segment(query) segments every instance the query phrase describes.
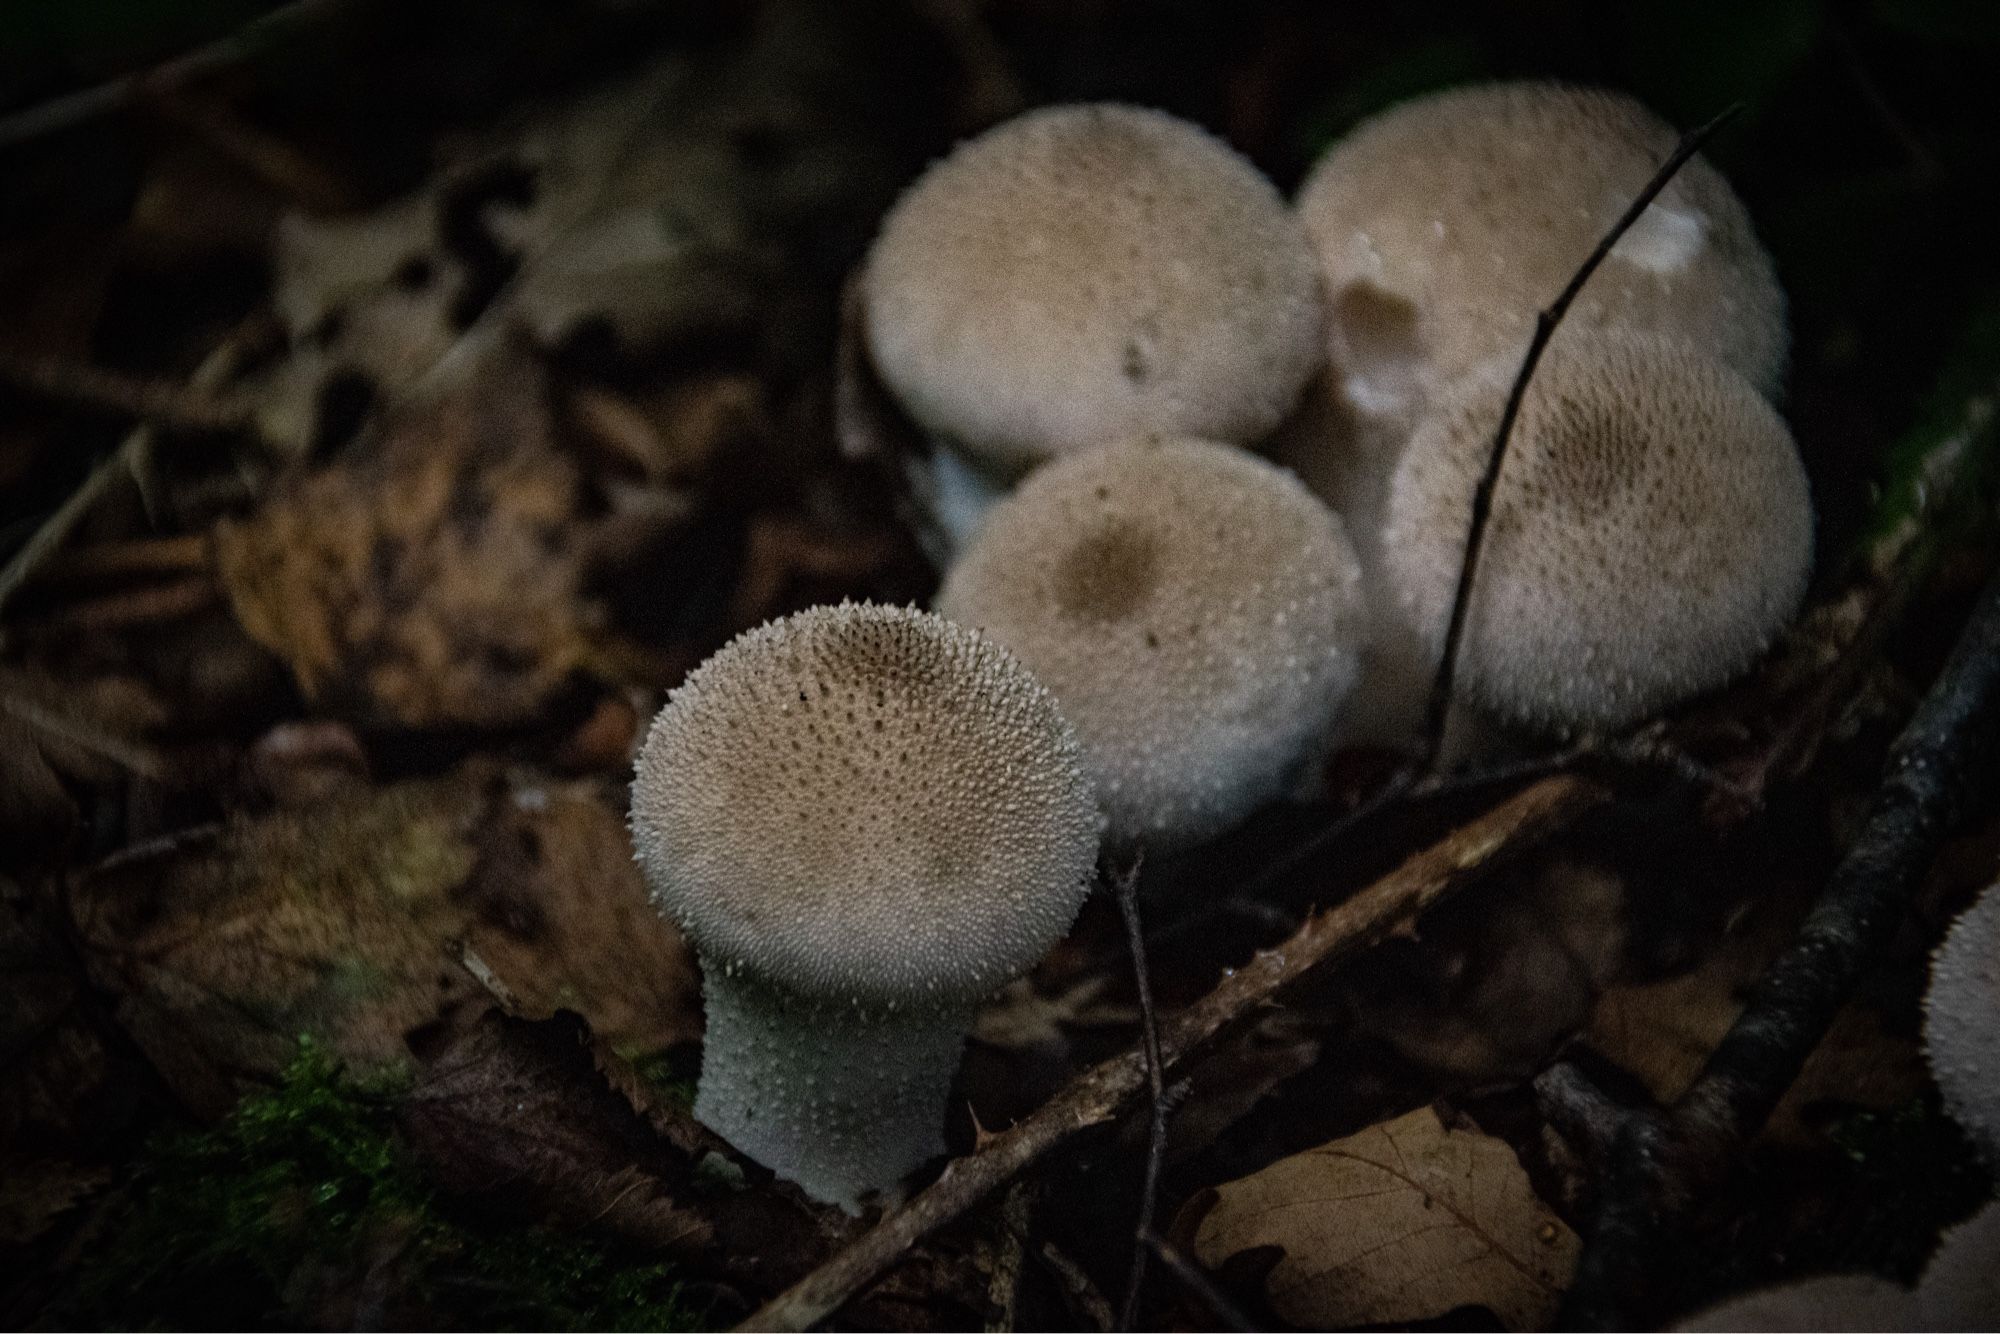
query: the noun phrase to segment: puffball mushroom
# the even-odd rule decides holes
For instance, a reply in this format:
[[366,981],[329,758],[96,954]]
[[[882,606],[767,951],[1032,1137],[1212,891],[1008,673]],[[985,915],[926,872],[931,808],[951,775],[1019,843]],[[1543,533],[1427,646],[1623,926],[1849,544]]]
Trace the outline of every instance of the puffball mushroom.
[[1942,1094],[1944,1109],[1968,1134],[1988,1163],[2000,1168],[2000,891],[1990,887],[1953,925],[1933,957],[1930,986],[1925,1001],[1924,1043],[1930,1068]]
[[1016,117],[962,144],[926,172],[888,212],[865,265],[863,287],[865,343],[877,374],[916,423],[984,478],[1002,483],[1053,456],[1146,433],[1187,434],[1245,443],[1265,435],[1287,415],[1321,359],[1322,303],[1315,264],[1303,230],[1274,187],[1242,156],[1200,127],[1156,110],[1114,104],[1051,106]]
[[981,628],[1018,655],[1052,692],[1081,739],[1114,843],[1169,847],[1201,841],[1236,823],[1279,790],[1332,718],[1357,672],[1362,603],[1354,554],[1339,518],[1291,475],[1244,451],[1204,440],[1176,439],[1110,444],[1040,468],[995,509],[948,576],[936,604],[945,615]]
[[1931,1330],[1991,1329],[2000,1324],[2000,1224],[2000,1201],[1990,1201],[1969,1219],[1945,1230],[1917,1288],[1915,1297],[1920,1318],[1911,1327]]
[[845,602],[778,619],[737,637],[694,671],[656,717],[637,762],[631,818],[637,854],[659,908],[682,926],[703,961],[707,1029],[695,1116],[745,1153],[818,1198],[854,1211],[863,1193],[888,1187],[941,1150],[948,1087],[978,999],[1031,966],[1067,930],[1090,887],[1100,824],[1074,736],[1049,695],[1009,653],[975,633],[918,610]]
[[1920,1328],[1916,1293],[1889,1280],[1872,1275],[1844,1274],[1805,1279],[1737,1296],[1709,1308],[1673,1327],[1679,1331],[1798,1331],[1819,1334],[1824,1331],[1900,1331]]
[[1967,1330],[1992,1328],[2000,1318],[2000,1272],[1993,1263],[2000,1254],[2000,1202],[1990,1202],[1969,1219],[1945,1230],[1914,1291],[1873,1275],[1831,1275],[1785,1284],[1729,1299],[1676,1326],[1681,1331]]
[[[1546,82],[1505,82],[1461,87],[1404,102],[1364,122],[1321,158],[1300,190],[1297,207],[1314,244],[1329,297],[1328,348],[1337,384],[1348,399],[1369,414],[1395,416],[1420,411],[1427,393],[1494,357],[1519,365],[1539,310],[1551,302],[1676,146],[1677,131],[1633,99],[1620,93]],[[1784,297],[1741,201],[1715,167],[1697,156],[1679,171],[1587,282],[1566,316],[1566,328],[1583,333],[1606,329],[1652,332],[1693,343],[1729,365],[1766,397],[1777,392],[1790,353]]]
[[[1493,500],[1456,675],[1456,691],[1497,719],[1557,733],[1622,727],[1729,679],[1752,663],[1789,619],[1803,596],[1811,566],[1813,521],[1807,482],[1788,430],[1773,409],[1739,376],[1681,343],[1654,336],[1571,337],[1566,329],[1547,351],[1525,396]],[[1417,430],[1390,480],[1382,547],[1384,567],[1408,624],[1424,637],[1434,671],[1463,560],[1472,501],[1515,370],[1510,363],[1497,363],[1457,384]]]

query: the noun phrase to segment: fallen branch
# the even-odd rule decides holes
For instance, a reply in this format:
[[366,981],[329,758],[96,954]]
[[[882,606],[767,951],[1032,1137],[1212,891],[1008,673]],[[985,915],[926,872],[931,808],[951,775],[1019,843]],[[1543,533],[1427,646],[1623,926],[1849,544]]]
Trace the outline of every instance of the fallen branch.
[[[1189,1064],[1290,986],[1332,962],[1379,942],[1507,858],[1556,833],[1610,797],[1606,787],[1577,775],[1556,775],[1524,789],[1404,862],[1399,868],[1348,900],[1310,917],[1289,939],[1232,973],[1200,1000],[1164,1023],[1160,1041],[1164,1077]],[[936,1182],[748,1318],[739,1328],[754,1330],[802,1330],[824,1319],[893,1266],[916,1241],[959,1218],[1030,1166],[1131,1109],[1147,1086],[1145,1052],[1137,1046],[1081,1074],[1028,1118],[986,1140],[981,1148],[950,1163]]]
[[1614,1328],[1658,1322],[1647,1301],[1662,1241],[1700,1193],[1727,1172],[1742,1147],[1761,1129],[1861,980],[1891,941],[1941,844],[1992,789],[2000,751],[2000,573],[1993,575],[1940,675],[1891,749],[1862,830],[1787,948],[1750,994],[1744,1009],[1688,1091],[1669,1110],[1637,1110],[1616,1117],[1587,1246],[1563,1318],[1568,1327]]

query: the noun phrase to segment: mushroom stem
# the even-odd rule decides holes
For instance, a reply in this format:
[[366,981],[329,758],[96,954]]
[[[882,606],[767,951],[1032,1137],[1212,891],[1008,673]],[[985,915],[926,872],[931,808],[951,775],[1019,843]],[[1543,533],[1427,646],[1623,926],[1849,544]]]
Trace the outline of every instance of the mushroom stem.
[[710,972],[704,986],[707,1026],[695,1117],[756,1161],[798,1184],[808,1195],[858,1215],[860,1195],[903,1176],[946,1150],[941,1132],[951,1082],[973,1017],[972,1000],[891,1011],[815,1002],[739,970]]

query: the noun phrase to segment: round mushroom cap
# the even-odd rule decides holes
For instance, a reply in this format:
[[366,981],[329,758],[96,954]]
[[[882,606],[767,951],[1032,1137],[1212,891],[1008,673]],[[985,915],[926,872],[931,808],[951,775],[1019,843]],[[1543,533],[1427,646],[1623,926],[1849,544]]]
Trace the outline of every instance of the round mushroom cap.
[[638,760],[631,815],[637,853],[660,909],[682,924],[709,969],[744,970],[796,995],[864,1007],[953,1002],[983,994],[1034,963],[1067,929],[1090,888],[1100,823],[1075,738],[1047,693],[1006,650],[970,631],[917,609],[845,603],[813,608],[741,634],[694,671],[656,717]]
[[1957,919],[1933,957],[1930,986],[1925,1001],[1924,1043],[1930,1067],[1942,1094],[1945,1110],[1969,1135],[1989,1164],[2000,1166],[2000,889],[1990,888]]
[[1919,1328],[1917,1299],[1910,1290],[1874,1275],[1833,1275],[1789,1283],[1726,1300],[1675,1326],[1678,1331],[1895,1331]]
[[1316,267],[1302,228],[1274,187],[1243,157],[1202,128],[1155,110],[1109,104],[1051,106],[1012,119],[960,145],[919,179],[887,213],[864,274],[865,341],[877,372],[916,423],[992,471],[1013,474],[1060,453],[1146,433],[1186,434],[1250,442],[1282,421],[1322,357],[1322,305]]
[[[1495,493],[1467,618],[1455,689],[1492,716],[1553,732],[1625,726],[1731,678],[1758,657],[1797,609],[1811,570],[1813,518],[1806,478],[1785,423],[1741,377],[1684,345],[1655,336],[1559,337],[1545,355],[1525,396]],[[1430,664],[1438,660],[1462,561],[1473,500],[1515,370],[1496,364],[1454,385],[1416,431],[1389,482],[1382,543],[1384,571],[1409,625],[1426,638]]]
[[1202,840],[1231,826],[1276,792],[1326,726],[1356,677],[1364,611],[1355,556],[1338,517],[1287,472],[1230,445],[1176,438],[1105,446],[1048,464],[996,507],[943,586],[937,605],[950,617],[980,627],[1014,651],[1052,691],[1082,740],[1114,842],[1170,846]]
[[[1364,122],[1320,159],[1301,189],[1297,207],[1316,249],[1326,285],[1330,357],[1342,386],[1357,405],[1387,414],[1419,409],[1424,395],[1488,359],[1505,357],[1518,367],[1539,310],[1553,300],[1678,143],[1675,130],[1630,97],[1607,91],[1537,81],[1465,86],[1405,102]],[[1778,390],[1790,351],[1784,297],[1741,201],[1718,171],[1698,156],[1680,170],[1593,275],[1566,315],[1566,328],[1651,331],[1691,342],[1730,365],[1767,397]]]
[[1989,1202],[1969,1219],[1946,1230],[1917,1287],[1916,1300],[1921,1318],[1911,1323],[1911,1328],[1938,1330],[1991,1329],[2000,1324],[2000,1246],[2000,1202]]

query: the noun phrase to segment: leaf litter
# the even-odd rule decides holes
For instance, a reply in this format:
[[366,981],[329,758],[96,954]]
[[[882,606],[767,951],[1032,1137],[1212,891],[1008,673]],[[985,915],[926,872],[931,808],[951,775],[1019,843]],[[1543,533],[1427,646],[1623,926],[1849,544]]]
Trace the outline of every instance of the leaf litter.
[[[855,345],[833,346],[843,260],[914,165],[972,122],[981,76],[938,30],[987,36],[953,5],[917,5],[886,28],[941,62],[938,86],[909,87],[874,20],[776,2],[585,86],[473,125],[408,133],[426,169],[383,188],[366,154],[328,146],[224,82],[169,111],[179,137],[148,161],[122,244],[9,243],[0,273],[23,318],[7,340],[85,360],[140,283],[200,297],[141,341],[135,365],[209,368],[198,392],[253,408],[251,430],[128,436],[50,556],[10,589],[0,688],[0,831],[10,843],[0,958],[11,996],[0,1044],[0,1254],[74,1257],[180,1161],[217,1174],[253,1147],[311,1164],[312,1115],[361,1148],[321,1183],[355,1208],[332,1249],[299,1244],[319,1202],[306,1178],[256,1178],[262,1240],[228,1261],[266,1266],[274,1310],[331,1323],[530,1318],[481,1303],[495,1274],[466,1275],[429,1211],[446,1199],[578,1244],[554,1264],[634,1297],[623,1315],[570,1289],[532,1318],[571,1325],[687,1318],[667,1297],[685,1277],[704,1285],[702,1321],[731,1320],[814,1267],[855,1234],[693,1124],[686,1091],[700,1034],[699,976],[687,947],[649,906],[624,834],[622,787],[631,750],[660,693],[728,633],[817,596],[923,597],[928,581],[894,465],[914,444],[870,399]],[[1174,1235],[1225,1286],[1294,1325],[1400,1323],[1486,1313],[1513,1329],[1547,1322],[1576,1262],[1575,1192],[1550,1192],[1531,1143],[1486,1134],[1405,1095],[1479,1099],[1582,1044],[1658,1098],[1685,1087],[1790,925],[1768,911],[1661,946],[1633,866],[1580,846],[1524,869],[1255,1025],[1199,1068],[1173,1129],[1169,1189],[1186,1202]],[[926,1241],[844,1318],[891,1327],[1093,1319],[1123,1237],[1054,1241],[1078,1175],[1132,1159],[1128,1134],[971,1226]],[[1075,947],[983,1011],[951,1136],[969,1148],[1132,1035],[1135,1011],[1104,920],[1087,918]],[[1927,1089],[1900,997],[1889,984],[1846,1010],[1758,1147],[1767,1168],[1908,1126]],[[103,431],[44,408],[0,422],[0,483],[110,448]],[[124,595],[116,553],[161,534],[196,544],[185,577],[220,600],[199,615]],[[1268,906],[1170,962],[1156,985],[1179,1004],[1292,924],[1289,908]],[[1307,1087],[1331,1102],[1294,1122],[1285,1156],[1245,1163],[1259,1112],[1293,1113]],[[342,1193],[401,1154],[420,1173],[380,1197]],[[1255,828],[1222,854],[1249,866],[1276,846]],[[1866,751],[1870,718],[1845,716],[1834,749]],[[141,1129],[223,1138],[139,1152]],[[1241,88],[1275,76],[1266,50],[1242,56]],[[1333,869],[1306,889],[1329,900],[1352,887]],[[231,298],[230,264],[266,274]],[[1883,671],[1872,710],[1908,684]],[[935,104],[935,123],[912,130],[908,106]],[[835,437],[882,472],[843,466]],[[1755,886],[1724,885],[1714,901],[1752,901]],[[1356,1058],[1349,1090],[1324,1068]]]

